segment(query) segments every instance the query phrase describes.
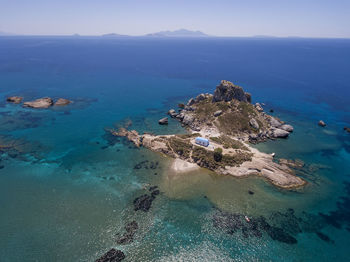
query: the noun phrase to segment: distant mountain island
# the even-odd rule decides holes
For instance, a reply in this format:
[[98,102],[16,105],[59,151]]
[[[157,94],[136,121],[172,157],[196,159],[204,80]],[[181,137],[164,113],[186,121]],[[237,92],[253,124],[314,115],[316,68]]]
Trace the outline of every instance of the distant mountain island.
[[180,30],[170,31],[162,31],[154,33],[148,34],[145,36],[150,37],[206,37],[210,36],[200,31],[193,31],[185,29],[178,29]]

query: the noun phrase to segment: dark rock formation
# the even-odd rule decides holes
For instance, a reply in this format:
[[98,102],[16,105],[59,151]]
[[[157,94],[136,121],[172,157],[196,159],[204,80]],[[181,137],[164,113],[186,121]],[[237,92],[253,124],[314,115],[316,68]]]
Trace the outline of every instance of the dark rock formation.
[[113,248],[110,250],[101,257],[94,262],[119,262],[125,259],[125,255],[121,250],[117,250]]
[[220,84],[220,85],[217,86],[212,99],[213,102],[226,101],[226,102],[235,99],[239,101],[248,102],[247,96],[246,95],[242,87],[233,84],[233,83],[226,80],[222,80]]
[[73,102],[67,99],[61,98],[59,98],[55,103],[54,105],[57,106],[64,106],[69,104]]
[[319,126],[324,127],[326,126],[326,123],[324,121],[320,120],[318,123]]
[[36,109],[43,108],[48,108],[52,106],[53,104],[53,100],[51,98],[47,97],[46,98],[42,98],[34,100],[35,101],[25,102],[23,103],[23,107],[38,108]]
[[350,132],[350,128],[348,127],[344,127],[344,131],[348,132],[349,134]]
[[247,99],[247,102],[251,103],[252,102],[252,98],[250,93],[246,92],[245,91],[245,95]]
[[23,99],[23,97],[15,96],[11,96],[13,97],[8,97],[7,100],[7,102],[9,102],[17,104],[21,103]]
[[133,221],[125,225],[125,229],[126,231],[121,237],[116,240],[117,244],[126,244],[130,243],[134,240],[134,236],[139,227],[137,222],[135,221]]
[[161,125],[167,125],[168,123],[168,118],[166,117],[161,119],[157,122]]
[[154,196],[150,196],[146,194],[137,198],[133,201],[134,205],[134,210],[136,211],[140,210],[146,212],[148,212],[151,207],[152,203],[155,198]]

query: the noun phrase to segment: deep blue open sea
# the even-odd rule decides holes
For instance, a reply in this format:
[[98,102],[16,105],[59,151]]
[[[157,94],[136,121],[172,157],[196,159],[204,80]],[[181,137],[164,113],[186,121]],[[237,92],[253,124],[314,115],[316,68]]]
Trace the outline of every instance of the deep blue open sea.
[[[7,151],[0,148],[0,262],[30,261],[94,261],[112,247],[122,250],[126,256],[126,261],[349,261],[350,225],[350,135],[342,129],[350,124],[350,39],[292,39],[237,38],[175,39],[80,37],[0,37],[0,145],[15,145],[18,151]],[[274,109],[274,115],[293,125],[295,131],[288,139],[268,142],[256,146],[261,150],[276,153],[277,158],[302,159],[306,167],[296,172],[309,182],[304,188],[290,191],[278,189],[262,179],[255,177],[240,179],[216,175],[206,170],[176,176],[169,171],[169,159],[144,149],[136,149],[126,141],[109,136],[105,128],[117,127],[130,120],[134,129],[162,134],[185,132],[176,120],[170,120],[169,126],[159,126],[157,121],[171,108],[200,93],[213,91],[221,79],[231,80],[252,94],[253,101],[265,103],[265,110]],[[46,96],[70,98],[74,103],[66,107],[43,110],[24,109],[19,105],[6,103],[6,97],[11,95],[23,96],[26,101]],[[149,193],[150,186],[158,186],[160,191],[148,212],[134,210],[133,199]],[[138,227],[132,241],[121,245],[117,240],[126,232],[125,224],[136,220]],[[317,122],[321,119],[328,123],[325,128],[318,127]],[[250,225],[243,219],[246,214],[254,221]]]

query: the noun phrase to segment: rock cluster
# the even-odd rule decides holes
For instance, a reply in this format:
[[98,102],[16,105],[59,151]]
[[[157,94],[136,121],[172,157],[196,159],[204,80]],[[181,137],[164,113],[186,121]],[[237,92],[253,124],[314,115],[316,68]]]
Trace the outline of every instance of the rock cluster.
[[23,99],[23,97],[15,96],[11,96],[13,97],[9,97],[8,96],[7,101],[10,102],[17,104],[21,103]]
[[[45,98],[40,98],[32,101],[28,101],[23,103],[23,107],[33,108],[38,109],[46,109],[54,105],[55,106],[65,106],[73,102],[69,100],[64,98],[60,98],[54,103],[53,99],[49,97],[43,97]],[[7,101],[12,103],[19,104],[22,102],[23,98],[23,97],[16,96],[12,96],[7,98]]]
[[50,98],[46,97],[44,98],[36,99],[36,100],[28,102],[24,102],[23,105],[23,107],[38,108],[48,108],[52,106],[53,104],[53,100]]

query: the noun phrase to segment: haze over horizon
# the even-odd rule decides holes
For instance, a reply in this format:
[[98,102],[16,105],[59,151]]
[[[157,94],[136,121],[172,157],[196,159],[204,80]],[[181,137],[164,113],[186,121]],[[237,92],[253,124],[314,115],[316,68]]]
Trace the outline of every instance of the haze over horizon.
[[165,1],[157,0],[143,1],[139,0],[121,1],[103,0],[99,1],[87,0],[77,0],[73,2],[66,0],[54,0],[49,2],[44,0],[34,0],[30,1],[20,0],[15,1],[5,0],[0,0],[0,31],[21,35],[70,35],[74,34],[89,35],[100,35],[112,33],[135,36],[144,35],[168,30],[173,31],[182,28],[195,31],[200,31],[206,34],[216,36],[248,36],[263,35],[281,37],[287,37],[291,36],[306,37],[349,38],[350,34],[348,10],[350,10],[350,1],[340,0],[335,2],[330,0],[310,0],[306,1],[298,0],[293,1],[269,0],[264,1],[250,0],[244,2],[235,0],[219,0],[214,3],[207,0],[191,0]]

